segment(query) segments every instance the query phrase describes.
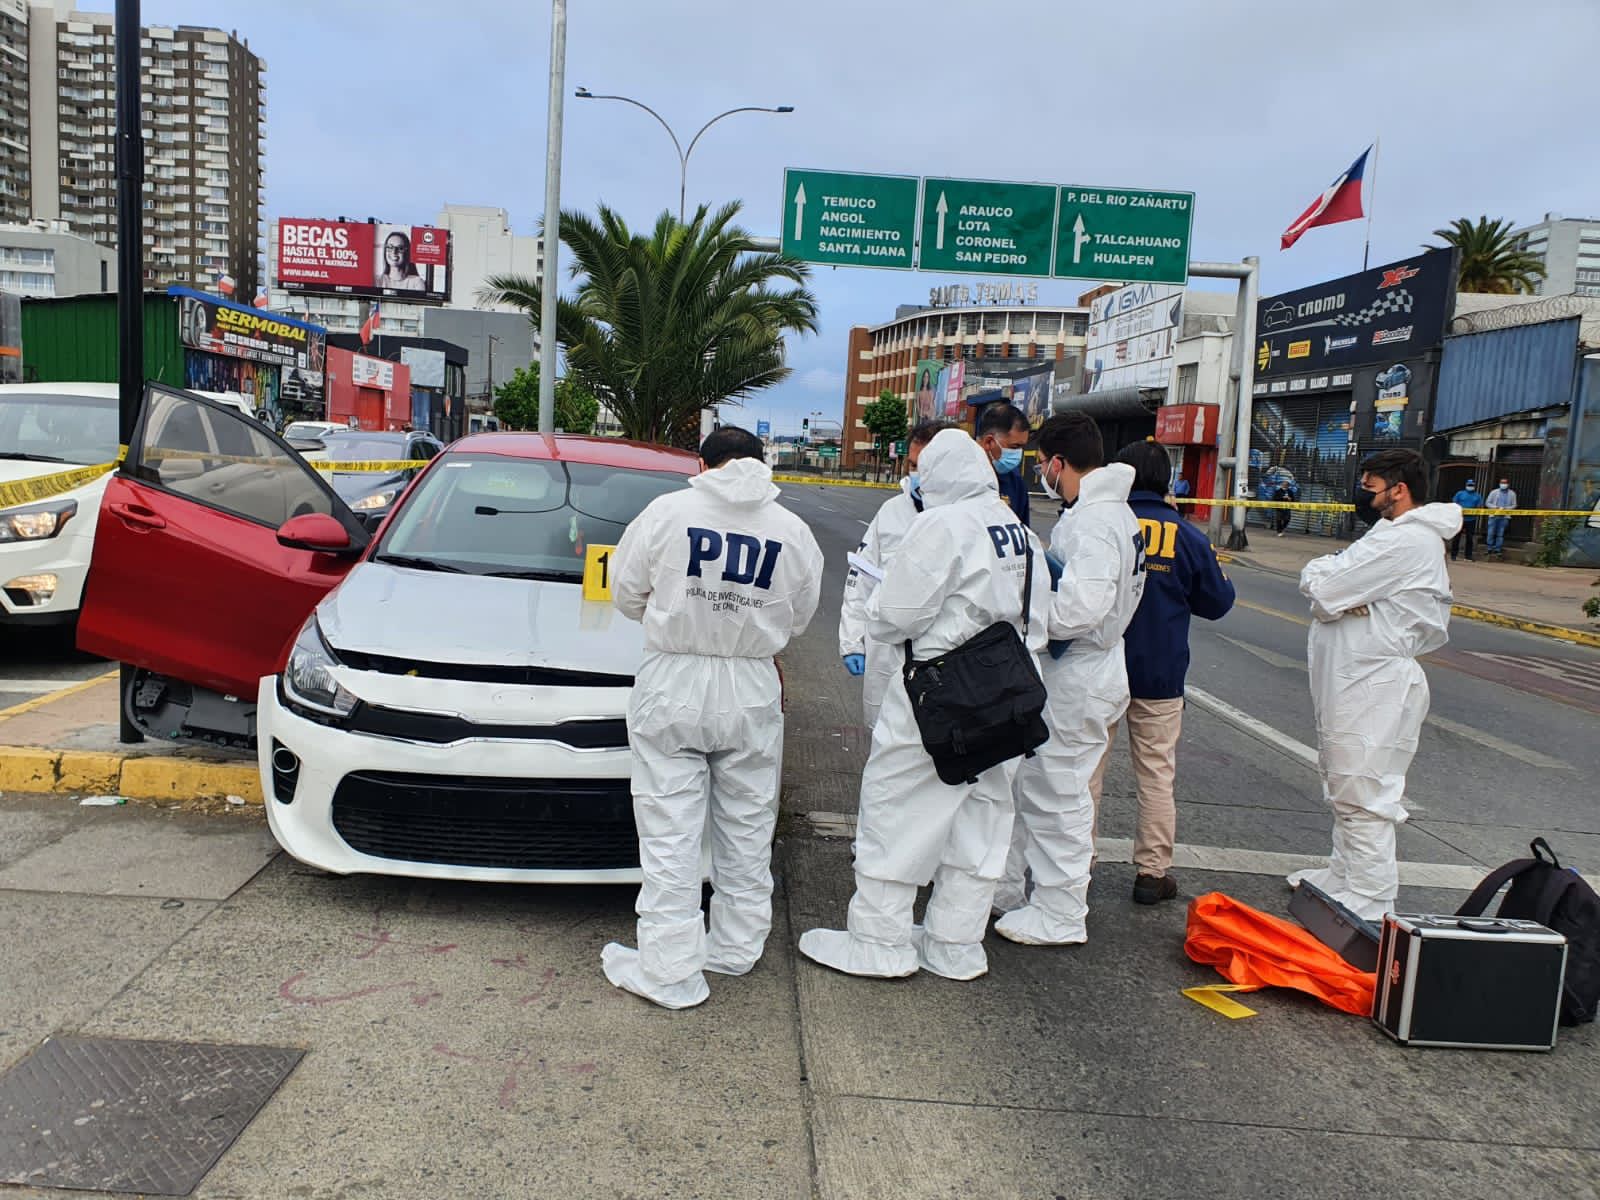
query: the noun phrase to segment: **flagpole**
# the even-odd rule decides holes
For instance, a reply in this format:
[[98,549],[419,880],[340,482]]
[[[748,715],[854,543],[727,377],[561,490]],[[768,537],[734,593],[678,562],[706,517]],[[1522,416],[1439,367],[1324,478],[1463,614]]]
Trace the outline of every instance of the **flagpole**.
[[1363,257],[1363,271],[1367,270],[1370,250],[1370,235],[1376,188],[1377,168],[1381,136],[1375,136],[1371,165],[1371,180],[1367,200],[1367,221]]

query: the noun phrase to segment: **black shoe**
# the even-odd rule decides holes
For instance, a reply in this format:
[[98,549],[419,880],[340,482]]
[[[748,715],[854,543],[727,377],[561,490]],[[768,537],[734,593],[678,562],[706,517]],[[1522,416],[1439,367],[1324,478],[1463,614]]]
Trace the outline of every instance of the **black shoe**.
[[1175,898],[1178,894],[1178,887],[1175,878],[1170,875],[1158,877],[1141,873],[1136,876],[1133,892],[1133,902],[1145,905],[1151,905]]

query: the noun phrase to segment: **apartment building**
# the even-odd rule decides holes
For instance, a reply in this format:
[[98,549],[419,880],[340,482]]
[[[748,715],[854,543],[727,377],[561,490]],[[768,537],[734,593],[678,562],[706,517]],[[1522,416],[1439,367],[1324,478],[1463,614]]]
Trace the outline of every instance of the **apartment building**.
[[1548,212],[1543,221],[1512,232],[1519,247],[1540,260],[1545,266],[1546,274],[1535,290],[1538,295],[1575,295],[1589,297],[1600,297],[1600,219],[1572,219]]
[[[234,34],[206,27],[144,28],[142,42],[142,122],[145,153],[145,284],[151,288],[183,283],[213,290],[220,275],[230,275],[240,296],[252,296],[258,287],[266,65]],[[25,8],[20,0],[0,0],[0,218],[20,224],[33,220],[64,222],[72,231],[110,248],[116,244],[115,111],[115,58],[113,14],[77,12],[68,0]]]

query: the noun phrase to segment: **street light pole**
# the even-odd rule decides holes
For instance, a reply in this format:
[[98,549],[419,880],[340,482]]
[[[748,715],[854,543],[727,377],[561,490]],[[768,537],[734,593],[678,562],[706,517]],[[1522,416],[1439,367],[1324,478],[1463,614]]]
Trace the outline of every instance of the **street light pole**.
[[552,0],[551,50],[548,110],[546,182],[544,220],[544,267],[541,290],[541,329],[539,403],[539,433],[549,436],[554,432],[554,393],[556,368],[557,262],[559,256],[560,180],[566,39],[566,0]]
[[653,117],[667,132],[680,159],[680,224],[684,223],[686,215],[686,197],[687,163],[700,137],[714,124],[726,117],[742,112],[763,112],[779,114],[793,113],[793,105],[768,106],[741,106],[728,110],[713,117],[698,130],[685,149],[670,125],[653,109],[641,102],[625,96],[595,94],[581,86],[575,93],[576,98],[589,99],[614,100],[630,104],[643,110]]

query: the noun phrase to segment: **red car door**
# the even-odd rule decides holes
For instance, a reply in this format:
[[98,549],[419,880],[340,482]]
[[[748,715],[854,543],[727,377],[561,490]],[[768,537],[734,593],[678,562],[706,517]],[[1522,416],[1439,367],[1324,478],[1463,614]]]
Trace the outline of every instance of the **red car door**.
[[[190,394],[151,384],[124,465],[110,481],[101,505],[77,639],[81,649],[228,695],[253,698],[259,678],[277,671],[282,650],[321,598],[344,577],[368,541],[364,528],[323,479],[271,432],[243,414]],[[349,547],[334,553],[289,548],[278,541],[278,531],[288,520],[311,513],[328,515],[349,534]]]

